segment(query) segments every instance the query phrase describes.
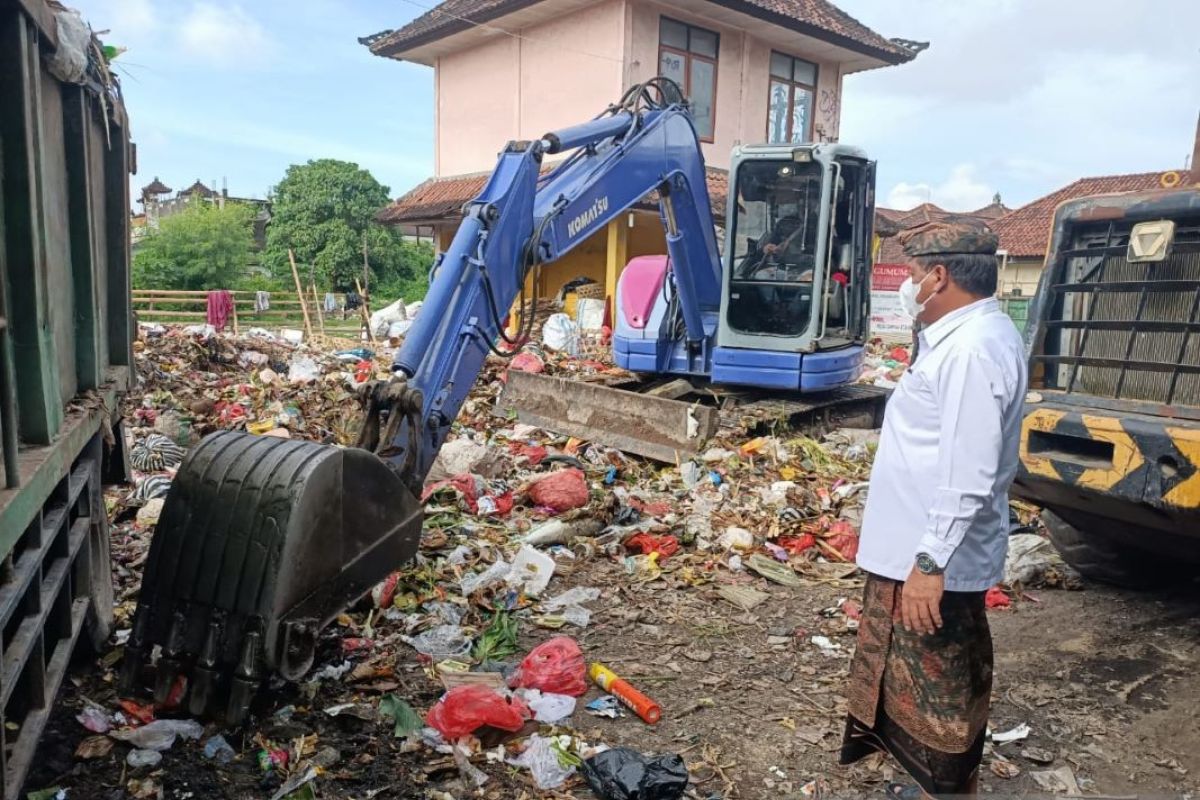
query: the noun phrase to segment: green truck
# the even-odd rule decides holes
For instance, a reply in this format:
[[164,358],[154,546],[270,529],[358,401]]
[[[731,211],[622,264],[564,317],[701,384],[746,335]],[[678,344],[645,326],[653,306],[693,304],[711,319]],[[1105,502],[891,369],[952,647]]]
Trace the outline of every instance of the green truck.
[[125,108],[98,41],[75,14],[45,0],[0,0],[0,455],[0,787],[4,800],[17,798],[77,642],[100,648],[111,633],[113,604],[108,535],[102,484],[128,478],[118,408],[133,378],[133,344],[135,329],[130,304],[129,179],[135,163]]

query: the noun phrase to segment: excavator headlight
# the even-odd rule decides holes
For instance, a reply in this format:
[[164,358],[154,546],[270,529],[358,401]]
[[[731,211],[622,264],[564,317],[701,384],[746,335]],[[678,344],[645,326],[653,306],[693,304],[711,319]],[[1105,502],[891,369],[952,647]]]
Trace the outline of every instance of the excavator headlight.
[[798,148],[793,151],[793,161],[799,163],[810,163],[813,159],[811,148]]

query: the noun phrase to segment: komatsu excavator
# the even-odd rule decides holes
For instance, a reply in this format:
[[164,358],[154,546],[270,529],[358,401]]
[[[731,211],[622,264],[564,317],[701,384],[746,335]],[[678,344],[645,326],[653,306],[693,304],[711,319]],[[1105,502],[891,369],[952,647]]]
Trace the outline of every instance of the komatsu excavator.
[[[272,672],[297,681],[312,667],[320,629],[417,551],[423,516],[420,500],[423,481],[490,352],[502,353],[503,317],[538,266],[560,258],[650,194],[657,194],[669,256],[635,259],[620,277],[612,351],[618,364],[636,372],[678,376],[716,387],[755,387],[802,397],[851,385],[860,370],[869,317],[874,165],[859,149],[837,144],[746,146],[735,150],[731,167],[724,262],[715,233],[702,152],[687,105],[675,83],[656,79],[637,86],[593,121],[506,146],[480,195],[466,206],[462,223],[450,247],[437,259],[423,308],[394,360],[392,381],[372,383],[363,393],[368,415],[357,447],[342,448],[235,432],[210,434],[189,454],[172,485],[151,545],[120,679],[126,693],[150,688],[160,703],[186,685],[186,705],[193,714],[244,720],[259,683]],[[544,156],[566,156],[544,171]],[[661,399],[631,395],[634,406]],[[529,334],[528,322],[510,344]]]

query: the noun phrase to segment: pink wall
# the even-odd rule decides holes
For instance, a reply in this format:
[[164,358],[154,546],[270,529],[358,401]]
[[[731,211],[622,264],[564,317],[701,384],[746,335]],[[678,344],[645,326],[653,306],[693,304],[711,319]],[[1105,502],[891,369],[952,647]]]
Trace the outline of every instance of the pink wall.
[[436,174],[440,176],[489,170],[494,166],[498,152],[509,139],[534,139],[551,130],[588,120],[619,98],[623,90],[622,64],[625,36],[624,0],[603,0],[588,7],[520,31],[521,38],[501,35],[486,43],[437,60]]
[[[701,16],[687,13],[674,7],[663,6],[644,0],[630,0],[628,13],[631,21],[629,84],[653,76],[658,69],[659,19],[663,15],[712,30],[720,34],[714,143],[702,145],[707,162],[714,166],[727,166],[731,148],[740,144],[762,143],[766,138],[770,45],[744,31],[718,24]],[[826,139],[836,138],[839,125],[840,108],[836,100],[840,95],[841,79],[838,64],[821,62],[808,56],[819,64],[814,136],[820,139],[819,131],[824,130]],[[807,57],[803,50],[778,49],[799,58]]]
[[[766,139],[769,57],[772,46],[750,34],[684,11],[645,0],[599,0],[595,3],[521,30],[520,38],[498,35],[485,43],[437,60],[437,99],[435,167],[438,176],[491,170],[501,147],[510,139],[532,139],[556,128],[590,119],[632,84],[657,75],[659,19],[662,14],[720,33],[714,142],[703,146],[708,164],[727,167],[731,149],[738,144],[760,143]],[[841,74],[836,63],[820,63],[819,67],[814,116],[814,139],[837,139],[840,119]],[[804,50],[779,48],[795,57],[806,58]]]

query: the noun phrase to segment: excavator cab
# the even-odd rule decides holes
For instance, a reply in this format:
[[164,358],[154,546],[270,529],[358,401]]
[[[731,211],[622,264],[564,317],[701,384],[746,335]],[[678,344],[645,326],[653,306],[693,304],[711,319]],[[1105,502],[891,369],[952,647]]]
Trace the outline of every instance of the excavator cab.
[[807,352],[836,349],[866,339],[868,319],[861,313],[852,313],[856,300],[860,310],[869,279],[871,224],[873,213],[873,166],[860,151],[839,144],[798,147],[762,146],[740,148],[734,152],[730,190],[721,331],[717,346],[774,351]]

